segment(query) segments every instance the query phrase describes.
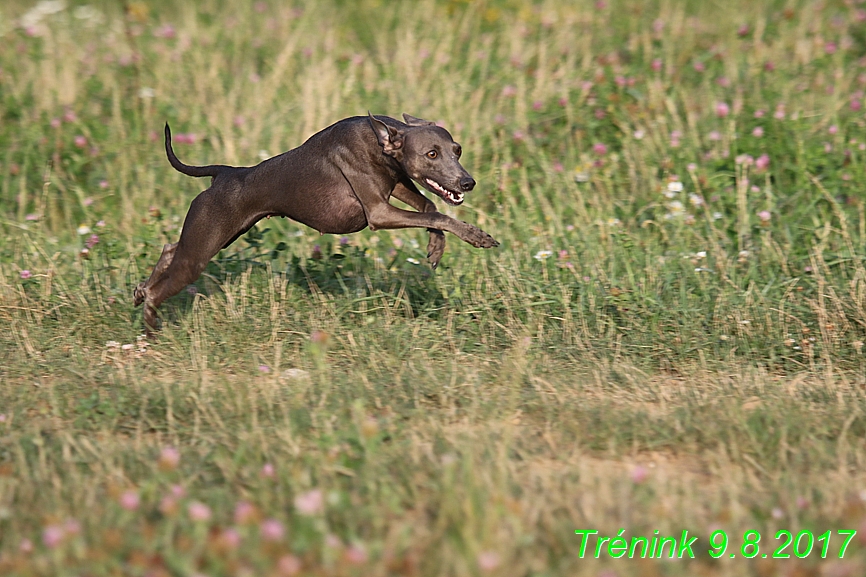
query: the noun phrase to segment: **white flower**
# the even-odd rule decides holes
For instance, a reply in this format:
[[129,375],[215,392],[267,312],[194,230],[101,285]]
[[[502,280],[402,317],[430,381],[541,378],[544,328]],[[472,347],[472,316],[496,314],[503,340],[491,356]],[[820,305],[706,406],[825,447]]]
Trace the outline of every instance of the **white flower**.
[[678,215],[684,213],[684,207],[681,201],[675,200],[668,203],[669,208],[674,215]]
[[700,251],[696,253],[695,256],[700,259],[705,258],[707,254],[706,251]]
[[405,260],[410,263],[416,265],[420,264],[420,261],[414,258],[410,257]]
[[666,198],[671,199],[675,198],[677,195],[676,193],[668,190],[664,190],[663,194]]
[[690,193],[688,196],[689,200],[693,206],[698,207],[702,206],[704,203],[704,199],[698,194],[694,193]]
[[542,261],[548,258],[553,255],[552,251],[548,250],[541,250],[536,253],[533,258],[539,261]]
[[77,233],[80,235],[86,235],[92,233],[91,228],[85,225],[80,225],[77,229]]
[[640,140],[644,138],[645,134],[646,133],[642,130],[639,129],[634,131],[633,135],[635,139]]
[[668,191],[676,193],[682,192],[683,188],[682,182],[678,181],[672,181],[668,183],[667,188]]
[[111,349],[115,349],[120,347],[120,344],[116,341],[111,340],[111,341],[106,342],[106,348]]
[[723,214],[722,213],[717,211],[718,212],[714,212],[712,215],[713,220],[719,220],[723,218]]
[[267,160],[271,156],[267,150],[262,149],[258,152],[258,156],[262,161]]
[[609,218],[607,221],[608,226],[618,226],[622,223],[621,222],[618,218]]
[[86,21],[89,24],[99,24],[104,21],[104,17],[101,11],[89,5],[84,5],[78,7],[73,10],[73,15],[78,19]]
[[139,91],[139,97],[143,99],[147,99],[154,98],[155,94],[155,90],[150,87],[142,87]]
[[583,171],[579,171],[575,172],[574,177],[575,181],[579,183],[584,183],[589,181],[590,177],[588,173]]

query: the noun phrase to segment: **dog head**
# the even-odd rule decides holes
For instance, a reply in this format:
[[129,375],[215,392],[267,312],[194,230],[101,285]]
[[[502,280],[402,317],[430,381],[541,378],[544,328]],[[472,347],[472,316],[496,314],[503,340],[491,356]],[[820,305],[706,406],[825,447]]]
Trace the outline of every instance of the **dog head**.
[[408,176],[428,190],[452,205],[459,205],[463,203],[465,193],[472,190],[476,183],[469,173],[463,168],[459,161],[462,151],[461,146],[455,142],[449,132],[431,122],[403,114],[406,127],[396,127],[386,123],[368,113],[371,125],[384,152],[398,161]]

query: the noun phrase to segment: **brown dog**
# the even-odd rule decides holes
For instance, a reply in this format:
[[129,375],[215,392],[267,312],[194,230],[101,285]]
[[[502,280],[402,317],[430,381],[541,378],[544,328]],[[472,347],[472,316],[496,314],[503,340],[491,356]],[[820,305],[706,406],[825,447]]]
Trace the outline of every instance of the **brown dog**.
[[[212,176],[211,186],[192,201],[178,242],[166,245],[150,277],[133,291],[135,306],[145,303],[144,319],[148,336],[156,327],[156,310],[162,302],[196,280],[214,255],[245,233],[262,218],[272,216],[288,217],[324,233],[345,234],[359,231],[369,226],[371,230],[425,227],[430,231],[428,258],[433,268],[439,264],[445,245],[443,231],[449,232],[477,248],[492,248],[499,244],[493,237],[474,226],[439,213],[434,204],[417,189],[413,180],[452,205],[462,204],[465,193],[473,189],[476,183],[459,162],[461,148],[446,130],[430,122],[404,114],[405,124],[389,117],[369,115],[344,119],[312,136],[301,146],[251,167],[234,167],[222,165],[190,166],[179,162],[172,149],[169,125],[165,126],[165,145],[169,163],[180,172],[194,177]],[[392,195],[420,212],[403,210],[388,204]]]

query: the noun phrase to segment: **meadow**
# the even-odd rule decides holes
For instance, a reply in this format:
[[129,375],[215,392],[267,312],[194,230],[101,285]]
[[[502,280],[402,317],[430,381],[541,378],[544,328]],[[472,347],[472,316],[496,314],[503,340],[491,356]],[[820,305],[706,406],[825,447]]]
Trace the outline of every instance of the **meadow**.
[[[0,12],[0,574],[18,576],[547,576],[856,577],[866,574],[866,193],[866,2],[846,1],[505,0],[85,1],[7,1]],[[441,123],[464,148],[463,164],[479,183],[462,206],[438,209],[489,231],[503,245],[482,252],[450,236],[438,270],[426,264],[427,231],[408,229],[331,237],[284,219],[267,219],[215,258],[199,281],[162,305],[159,338],[147,341],[132,289],[149,275],[165,243],[176,241],[189,203],[209,183],[176,173],[165,160],[161,128],[169,121],[181,161],[251,165],[291,148],[334,121],[369,111],[399,118],[402,112]],[[608,546],[579,553],[586,529],[601,536],[695,536],[694,558],[612,558]]]

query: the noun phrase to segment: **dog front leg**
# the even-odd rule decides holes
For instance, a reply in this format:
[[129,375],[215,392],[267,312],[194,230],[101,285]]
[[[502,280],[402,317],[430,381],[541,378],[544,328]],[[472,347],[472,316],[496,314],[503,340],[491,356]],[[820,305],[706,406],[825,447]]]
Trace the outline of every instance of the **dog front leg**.
[[[406,184],[399,182],[392,192],[392,196],[403,202],[422,213],[430,213],[437,212],[436,205],[422,194],[411,181]],[[429,234],[428,251],[427,255],[428,261],[433,269],[437,268],[445,249],[445,238],[444,234],[440,229],[428,228]]]
[[446,231],[456,235],[462,240],[477,248],[491,248],[499,246],[498,242],[489,234],[474,226],[437,212],[420,213],[403,210],[386,203],[380,203],[368,211],[368,224],[371,230],[383,229],[418,228],[436,229]]

